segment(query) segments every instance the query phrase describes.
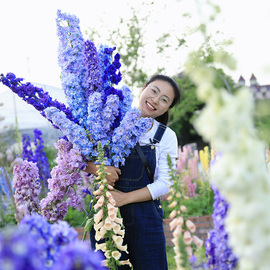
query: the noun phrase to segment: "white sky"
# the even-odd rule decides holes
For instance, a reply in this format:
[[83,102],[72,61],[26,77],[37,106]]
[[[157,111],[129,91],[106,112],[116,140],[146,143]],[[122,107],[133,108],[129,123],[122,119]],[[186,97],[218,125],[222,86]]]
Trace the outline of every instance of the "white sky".
[[[12,72],[28,81],[62,87],[59,77],[60,73],[57,62],[57,53],[58,39],[56,35],[56,26],[55,21],[57,8],[65,12],[75,14],[81,20],[81,28],[83,32],[90,27],[100,30],[101,18],[108,29],[112,28],[117,24],[119,16],[125,17],[130,13],[126,3],[130,2],[139,6],[143,2],[139,0],[134,1],[116,0],[75,0],[49,0],[45,1],[37,0],[12,0],[6,1],[0,0],[0,73]],[[236,81],[242,74],[248,83],[253,72],[261,84],[270,84],[270,39],[268,35],[270,22],[270,0],[248,0],[244,1],[236,0],[221,0],[215,2],[221,5],[222,15],[218,23],[213,24],[210,28],[215,28],[225,32],[225,37],[234,37],[234,44],[231,49],[238,62],[238,70],[231,74]],[[155,41],[155,37],[165,31],[172,28],[176,31],[184,31],[187,26],[181,18],[182,13],[188,12],[195,0],[159,0],[154,2],[149,20],[149,27],[152,31],[148,33],[149,40]],[[178,62],[172,52],[169,56],[168,73],[172,75],[182,70],[176,70],[180,63],[186,61],[183,53],[177,56]],[[155,65],[158,61],[150,50],[151,59],[149,65]],[[196,47],[197,43],[195,39],[191,45]],[[194,19],[200,20],[202,18],[195,15]],[[164,3],[168,6],[164,10]],[[205,1],[196,0],[200,3]]]

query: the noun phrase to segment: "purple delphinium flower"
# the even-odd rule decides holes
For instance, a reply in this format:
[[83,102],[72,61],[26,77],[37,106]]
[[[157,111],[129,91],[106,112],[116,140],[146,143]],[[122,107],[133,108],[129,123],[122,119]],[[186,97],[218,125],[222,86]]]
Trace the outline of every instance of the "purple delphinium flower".
[[73,117],[77,119],[80,125],[83,126],[86,121],[87,111],[87,98],[88,94],[86,94],[87,90],[84,85],[83,81],[86,74],[86,70],[84,62],[84,40],[80,28],[79,24],[79,20],[76,16],[64,13],[59,10],[58,9],[56,23],[57,21],[57,34],[59,38],[58,57],[58,62],[61,69],[61,78],[62,86],[64,90],[67,97],[67,101],[69,105],[72,110]]
[[41,184],[44,189],[47,189],[47,181],[50,176],[50,172],[49,161],[44,150],[44,142],[42,138],[42,133],[40,130],[36,129],[34,129],[34,137],[35,135],[34,141],[35,149],[34,160],[32,161],[36,162],[37,165],[39,169],[39,176]]
[[56,262],[53,269],[56,270],[75,270],[73,269],[88,270],[92,269],[99,270],[103,270],[107,269],[106,267],[102,266],[102,261],[104,257],[101,251],[94,252],[93,250],[89,250],[89,246],[86,242],[82,242],[78,240],[77,240],[64,247],[59,254],[58,260]]
[[86,72],[84,80],[84,86],[87,90],[86,95],[87,100],[89,96],[89,95],[93,94],[95,91],[100,92],[102,91],[102,75],[100,61],[99,59],[97,50],[94,43],[92,41],[88,40],[84,42],[84,64],[86,68]]
[[34,154],[33,153],[31,145],[31,141],[29,136],[24,134],[23,136],[22,134],[22,147],[23,145],[22,154],[22,159],[29,161],[33,161]]
[[22,83],[23,79],[22,78],[18,78],[12,73],[8,73],[5,77],[2,73],[0,76],[0,80],[3,84],[7,86],[15,93],[21,98],[40,112],[42,116],[46,118],[45,114],[44,114],[43,110],[48,107],[53,107],[57,108],[63,112],[69,120],[76,122],[78,121],[72,116],[70,109],[65,106],[65,104],[61,103],[56,100],[52,100],[48,92],[46,92],[41,88],[35,86],[30,83]]
[[234,255],[228,242],[229,235],[227,234],[225,226],[225,220],[229,206],[229,205],[220,193],[216,186],[212,183],[212,188],[214,192],[214,200],[215,198],[214,205],[213,217],[214,223],[214,231],[211,230],[205,243],[206,251],[206,257],[208,261],[208,266],[212,269],[223,269],[227,270],[236,269],[238,258]]
[[147,131],[150,127],[152,122],[152,118],[146,118],[140,117],[141,113],[140,109],[133,108],[129,111],[128,111],[121,122],[119,127],[115,129],[112,138],[112,161],[113,165],[117,167],[121,164],[123,166],[125,162],[125,158],[130,154],[130,149],[135,146],[139,137],[142,133]]
[[44,150],[44,142],[42,138],[42,133],[40,130],[36,129],[34,131],[34,140],[35,150],[33,154],[30,138],[28,135],[23,135],[22,144],[23,145],[22,158],[25,160],[30,161],[36,164],[39,170],[39,179],[42,186],[42,188],[44,192],[42,193],[45,193],[47,189],[47,180],[50,176],[50,172],[49,163],[48,159]]
[[110,81],[111,83],[110,78],[111,74],[108,74],[108,72],[112,72],[112,70],[113,69],[109,68],[112,64],[112,54],[116,47],[111,48],[106,45],[102,45],[102,43],[99,48],[98,53],[100,60],[102,71],[102,75],[103,87],[104,89],[109,86],[111,86]]
[[5,270],[9,269],[24,270],[44,270],[44,263],[42,259],[42,247],[35,241],[30,237],[28,233],[16,227],[7,227],[0,231],[0,269]]
[[13,187],[15,190],[14,199],[16,204],[17,212],[16,216],[17,220],[21,220],[21,218],[27,214],[31,214],[35,212],[38,212],[40,208],[39,203],[39,197],[41,190],[40,182],[38,180],[39,175],[38,174],[38,168],[36,164],[32,162],[27,162],[29,161],[25,160],[20,163],[15,164],[13,170]]
[[[83,207],[83,198],[81,189],[82,183],[82,179],[80,175],[80,171],[83,166],[85,166],[82,156],[79,150],[72,148],[72,144],[70,142],[63,139],[61,139],[54,145],[58,150],[58,155],[56,159],[57,165],[52,169],[51,173],[51,177],[48,181],[48,185],[49,191],[46,198],[42,199],[40,203],[41,209],[41,213],[48,221],[53,222],[59,220],[63,220],[67,212],[69,206],[73,207],[80,211]],[[64,201],[65,197],[68,200]]]

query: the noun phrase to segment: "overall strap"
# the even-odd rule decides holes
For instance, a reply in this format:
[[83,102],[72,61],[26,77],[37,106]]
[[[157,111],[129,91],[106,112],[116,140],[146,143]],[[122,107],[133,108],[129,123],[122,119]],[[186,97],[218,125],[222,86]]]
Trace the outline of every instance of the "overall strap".
[[159,123],[159,126],[155,134],[153,139],[149,141],[151,141],[151,143],[155,144],[160,142],[163,135],[167,127],[167,126],[161,123]]
[[[154,180],[154,174],[151,169],[149,164],[141,148],[141,147],[138,142],[137,143],[135,146],[135,148],[138,154],[141,159],[146,171],[149,178],[153,183]],[[158,128],[154,136],[153,140],[150,139],[151,143],[155,144],[156,143],[160,142],[161,139],[164,133],[167,126],[163,124],[160,123]]]

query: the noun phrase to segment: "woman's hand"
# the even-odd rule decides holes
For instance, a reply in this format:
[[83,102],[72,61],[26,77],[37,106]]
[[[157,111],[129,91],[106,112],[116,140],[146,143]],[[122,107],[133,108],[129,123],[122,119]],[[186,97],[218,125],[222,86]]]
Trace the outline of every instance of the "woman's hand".
[[[109,173],[106,177],[107,180],[109,185],[114,186],[115,184],[115,182],[119,180],[119,175],[121,174],[121,170],[120,169],[113,166],[105,166],[105,170],[108,174]],[[87,166],[84,171],[92,174],[97,175],[97,173],[98,169],[93,161],[88,161],[87,164]]]
[[106,179],[107,179],[109,185],[114,186],[115,184],[115,182],[119,180],[119,175],[121,175],[121,171],[120,169],[113,166],[105,166],[105,171],[110,174],[106,175]]
[[115,189],[112,191],[109,192],[112,194],[114,201],[115,199],[116,205],[114,206],[119,207],[123,206],[127,204],[128,204],[127,198],[128,194],[127,196],[128,193],[125,193]]
[[127,204],[141,202],[152,200],[152,196],[147,187],[145,187],[143,188],[125,193],[115,189],[112,191],[110,191],[111,194],[116,203],[115,207],[120,207],[125,205]]

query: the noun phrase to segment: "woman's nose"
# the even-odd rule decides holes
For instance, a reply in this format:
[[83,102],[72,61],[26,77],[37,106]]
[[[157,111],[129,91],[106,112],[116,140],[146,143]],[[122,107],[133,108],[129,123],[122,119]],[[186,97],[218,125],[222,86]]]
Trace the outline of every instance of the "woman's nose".
[[153,102],[157,104],[159,103],[159,97],[157,95],[156,97],[152,97]]

